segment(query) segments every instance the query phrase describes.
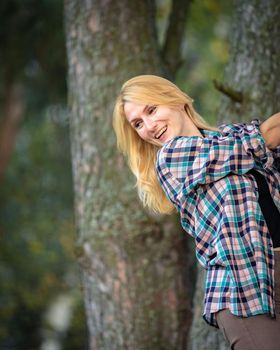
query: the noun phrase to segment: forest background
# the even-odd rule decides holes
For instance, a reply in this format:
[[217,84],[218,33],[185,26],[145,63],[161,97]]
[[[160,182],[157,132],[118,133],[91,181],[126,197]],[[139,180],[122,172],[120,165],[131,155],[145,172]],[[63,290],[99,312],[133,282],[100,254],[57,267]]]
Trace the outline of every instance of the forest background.
[[[63,2],[51,0],[1,1],[0,8],[1,27],[0,36],[1,55],[0,80],[1,111],[0,118],[0,235],[0,349],[78,350],[87,348],[87,331],[79,269],[77,261],[76,236],[74,218],[74,202],[69,133],[70,112],[67,103],[67,66]],[[216,125],[221,93],[215,88],[213,80],[223,80],[224,68],[229,58],[228,40],[230,33],[232,2],[217,0],[197,0],[191,2],[185,26],[181,50],[183,60],[174,81],[195,100],[195,109],[212,124]],[[156,21],[160,42],[162,42],[167,25],[171,1],[157,0]]]

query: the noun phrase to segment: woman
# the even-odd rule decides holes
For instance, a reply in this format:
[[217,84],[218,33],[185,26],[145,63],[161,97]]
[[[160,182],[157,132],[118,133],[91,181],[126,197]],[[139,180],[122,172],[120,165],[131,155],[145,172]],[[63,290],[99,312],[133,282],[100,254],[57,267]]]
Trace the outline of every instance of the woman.
[[113,118],[113,124],[119,148],[127,157],[129,166],[137,179],[138,193],[144,205],[159,213],[171,213],[177,210],[180,214],[183,229],[194,238],[196,243],[196,255],[200,264],[206,269],[204,308],[203,317],[208,324],[221,329],[233,349],[278,349],[280,337],[280,309],[279,305],[280,289],[280,228],[280,175],[278,167],[280,155],[280,114],[274,115],[261,124],[257,118],[248,123],[224,124],[218,128],[212,127],[193,109],[192,99],[171,82],[160,77],[149,75],[141,75],[128,80],[122,87],[121,92],[116,101]]

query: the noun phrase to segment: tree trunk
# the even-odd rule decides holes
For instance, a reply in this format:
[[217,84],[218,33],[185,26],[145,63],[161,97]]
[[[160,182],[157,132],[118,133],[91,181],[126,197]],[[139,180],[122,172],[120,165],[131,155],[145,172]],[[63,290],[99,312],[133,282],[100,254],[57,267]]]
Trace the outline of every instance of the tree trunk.
[[134,185],[135,180],[128,169],[123,158],[117,151],[111,118],[114,101],[123,82],[134,75],[143,74],[162,74],[163,64],[158,54],[159,50],[156,38],[154,18],[154,5],[151,0],[131,1],[98,0],[94,1],[65,0],[65,23],[67,44],[69,104],[71,108],[71,135],[76,221],[78,233],[77,254],[82,271],[90,349],[135,349],[139,350],[174,349],[185,349],[191,318],[191,304],[192,290],[188,281],[193,280],[193,253],[189,253],[186,235],[179,227],[177,218],[156,216],[144,211],[137,197]]
[[223,96],[219,117],[220,122],[229,121],[248,121],[254,118],[264,120],[271,115],[280,110],[280,85],[279,81],[280,65],[280,24],[279,20],[280,8],[280,2],[276,0],[249,0],[247,1],[235,0],[235,11],[233,24],[231,32],[232,37],[231,52],[231,58],[226,70],[225,80],[231,88],[241,93],[242,98],[242,102],[236,102],[227,96]]
[[[280,110],[280,85],[279,81],[280,71],[280,24],[279,20],[280,12],[280,4],[278,0],[235,0],[235,12],[233,20],[233,27],[230,32],[231,38],[231,54],[230,61],[226,69],[226,73],[225,77],[226,85],[222,90],[228,92],[228,96],[223,96],[221,106],[219,113],[219,123],[226,122],[234,122],[249,121],[254,118],[264,120],[272,114]],[[201,318],[200,312],[195,312],[191,332],[192,343],[189,349],[212,349],[221,350],[227,348],[221,336],[216,336],[216,330],[208,327]],[[203,301],[203,296],[200,292],[203,284],[203,272],[200,268],[195,299],[200,307]],[[237,100],[234,96],[240,96],[241,98]],[[205,344],[205,339],[207,339],[207,347]]]

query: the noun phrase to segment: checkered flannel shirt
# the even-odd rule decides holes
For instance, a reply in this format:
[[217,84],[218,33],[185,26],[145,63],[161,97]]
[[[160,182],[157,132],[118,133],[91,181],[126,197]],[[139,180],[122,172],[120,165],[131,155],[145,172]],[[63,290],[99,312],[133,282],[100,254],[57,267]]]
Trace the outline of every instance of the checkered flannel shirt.
[[215,313],[219,310],[227,308],[235,315],[244,317],[266,313],[275,318],[274,287],[274,258],[272,241],[265,220],[258,202],[258,188],[254,176],[246,173],[253,168],[265,176],[274,202],[280,212],[280,174],[279,170],[280,146],[272,150],[267,148],[259,128],[260,122],[257,118],[248,123],[222,124],[217,131],[200,130],[203,136],[178,136],[167,142],[159,150],[157,156],[157,175],[161,185],[167,196],[179,212],[183,229],[195,239],[196,247],[196,256],[199,262],[206,270],[203,319],[213,327],[218,327]]

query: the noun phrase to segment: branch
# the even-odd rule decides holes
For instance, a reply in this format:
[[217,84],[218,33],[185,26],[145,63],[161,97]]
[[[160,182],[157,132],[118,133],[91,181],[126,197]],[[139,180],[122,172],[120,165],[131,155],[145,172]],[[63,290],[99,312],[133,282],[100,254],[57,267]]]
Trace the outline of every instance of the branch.
[[192,0],[173,0],[171,12],[169,18],[169,22],[165,37],[165,39],[162,50],[162,57],[171,77],[174,78],[177,70],[183,61],[181,58],[181,48],[182,40],[184,35],[187,17],[189,12],[189,8]]
[[225,95],[229,97],[233,102],[237,102],[241,103],[243,100],[243,96],[242,92],[235,90],[232,88],[223,84],[224,83],[218,82],[218,81],[214,79],[213,82],[214,85],[217,90],[221,92]]

